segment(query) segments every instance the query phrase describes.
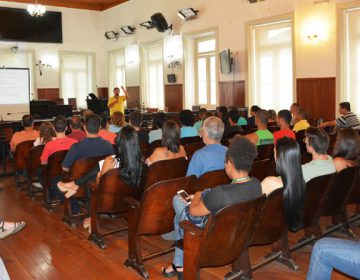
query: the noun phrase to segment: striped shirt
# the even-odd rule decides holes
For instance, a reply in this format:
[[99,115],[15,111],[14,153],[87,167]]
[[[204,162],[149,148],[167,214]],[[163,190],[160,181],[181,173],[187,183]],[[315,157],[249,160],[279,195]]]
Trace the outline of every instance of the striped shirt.
[[358,118],[354,113],[350,112],[336,119],[336,123],[338,127],[343,128],[349,128],[356,129],[356,130],[360,129],[360,122]]

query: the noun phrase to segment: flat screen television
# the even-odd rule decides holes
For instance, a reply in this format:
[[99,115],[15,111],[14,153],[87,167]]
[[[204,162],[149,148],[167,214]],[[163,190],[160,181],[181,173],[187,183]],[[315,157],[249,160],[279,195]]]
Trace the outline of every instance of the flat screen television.
[[0,7],[0,41],[32,42],[43,43],[63,43],[62,30],[62,16],[61,12],[55,12],[47,11],[42,17],[33,17],[24,9],[19,9],[3,7]]
[[223,74],[227,74],[232,72],[232,66],[231,68],[232,62],[232,61],[230,49],[227,49],[219,53],[220,61],[221,73]]

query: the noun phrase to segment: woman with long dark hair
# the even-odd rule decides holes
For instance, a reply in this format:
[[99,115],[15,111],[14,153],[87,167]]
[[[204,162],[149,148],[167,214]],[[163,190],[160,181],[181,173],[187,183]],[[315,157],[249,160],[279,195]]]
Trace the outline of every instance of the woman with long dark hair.
[[168,160],[182,157],[186,157],[186,153],[184,147],[180,143],[180,129],[178,125],[173,121],[169,120],[163,125],[162,134],[162,147],[156,148],[149,158],[146,159],[146,164],[150,166],[152,164],[158,161],[163,160]]
[[333,160],[335,167],[338,172],[343,169],[349,167],[358,165],[360,156],[360,139],[358,131],[350,128],[344,128],[339,131],[337,137],[333,153]]
[[286,137],[278,139],[275,149],[276,170],[279,177],[267,177],[261,182],[263,193],[269,194],[276,189],[284,187],[284,193],[283,191],[285,215],[287,223],[290,230],[295,231],[302,227],[303,219],[303,208],[305,192],[305,183],[302,172],[301,163],[301,157],[300,148],[296,140]]
[[56,137],[55,130],[52,123],[47,121],[43,121],[45,122],[42,122],[39,128],[39,137],[35,140],[34,145],[34,146],[43,145],[51,141]]

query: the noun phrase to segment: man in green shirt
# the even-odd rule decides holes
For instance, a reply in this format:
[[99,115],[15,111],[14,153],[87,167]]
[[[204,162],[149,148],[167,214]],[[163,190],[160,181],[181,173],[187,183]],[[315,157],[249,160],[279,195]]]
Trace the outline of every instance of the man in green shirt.
[[258,129],[256,132],[246,135],[250,140],[253,143],[258,146],[261,145],[273,144],[274,142],[274,137],[272,133],[267,129],[267,125],[269,117],[268,113],[266,110],[260,109],[256,112],[255,119],[255,123]]

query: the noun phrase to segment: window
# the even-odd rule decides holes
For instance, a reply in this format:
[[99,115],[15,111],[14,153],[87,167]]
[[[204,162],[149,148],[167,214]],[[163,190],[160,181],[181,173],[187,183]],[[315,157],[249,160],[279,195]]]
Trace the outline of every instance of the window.
[[155,45],[147,46],[142,47],[142,70],[141,81],[142,103],[147,107],[153,108],[164,109],[164,94],[163,61],[163,47],[160,43]]
[[249,96],[249,105],[257,105],[263,108],[279,110],[290,107],[293,102],[293,80],[292,29],[292,23],[290,19],[263,24],[250,25],[249,30],[250,39],[249,41],[249,55],[248,59],[249,71],[248,88]]
[[360,59],[360,7],[358,3],[358,6],[345,8],[341,10],[340,21],[340,37],[341,35],[340,44],[340,62],[341,72],[340,82],[341,86],[340,95],[340,102],[347,101],[351,103],[352,111],[359,114],[360,110]]
[[216,41],[214,37],[206,38],[200,38],[195,40],[195,66],[196,80],[195,84],[196,99],[196,104],[202,106],[210,108],[216,106],[217,100],[217,90],[216,59]]
[[33,65],[34,65],[33,61],[33,57],[34,57],[32,52],[19,52],[15,53],[9,52],[0,52],[0,67],[6,66],[4,67],[9,68],[29,68],[30,70],[30,91],[32,95],[31,99],[35,98],[34,94],[35,92],[35,81],[34,83],[35,78]]
[[109,89],[111,92],[113,88],[122,86],[126,87],[125,72],[125,59],[124,50],[116,50],[118,51],[110,52],[109,55]]
[[95,89],[94,82],[94,54],[68,53],[60,53],[61,61],[61,67],[60,71],[61,79],[61,95],[64,100],[65,104],[67,104],[68,98],[77,98],[77,106],[80,108],[87,108],[86,98],[89,93],[94,93]]

